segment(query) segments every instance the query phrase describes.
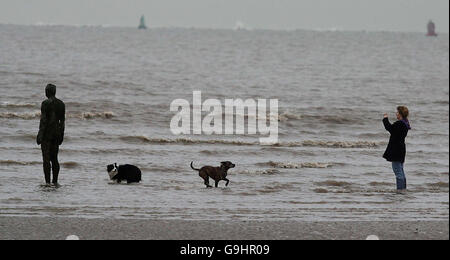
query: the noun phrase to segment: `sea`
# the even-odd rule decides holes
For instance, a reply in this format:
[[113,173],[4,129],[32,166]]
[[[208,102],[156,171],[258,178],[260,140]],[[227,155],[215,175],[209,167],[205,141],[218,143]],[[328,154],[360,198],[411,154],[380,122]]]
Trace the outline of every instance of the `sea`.
[[[449,220],[449,36],[426,37],[424,33],[407,32],[234,30],[183,28],[152,28],[145,30],[118,27],[41,25],[27,26],[2,24],[0,28],[0,216],[144,219],[295,221],[358,221]],[[193,103],[193,91],[202,91],[202,99],[268,99],[278,99],[278,144],[260,145],[258,134],[212,135],[174,135],[169,126],[176,112],[170,110],[170,103],[179,98]],[[44,186],[41,151],[36,141],[40,117],[40,106],[45,97],[45,87],[49,82],[57,85],[57,97],[66,103],[66,137],[59,154],[61,167],[59,188]],[[409,190],[404,194],[396,194],[395,177],[389,162],[382,157],[390,136],[382,124],[383,113],[388,113],[392,123],[398,105],[408,105],[412,129],[408,135],[405,168]],[[221,161],[230,161],[237,165],[228,172],[229,186],[220,181],[218,188],[206,188],[197,172],[190,168],[191,160],[196,168],[206,165],[219,166]],[[105,166],[112,163],[137,165],[142,171],[143,181],[138,184],[115,183],[110,180]]]

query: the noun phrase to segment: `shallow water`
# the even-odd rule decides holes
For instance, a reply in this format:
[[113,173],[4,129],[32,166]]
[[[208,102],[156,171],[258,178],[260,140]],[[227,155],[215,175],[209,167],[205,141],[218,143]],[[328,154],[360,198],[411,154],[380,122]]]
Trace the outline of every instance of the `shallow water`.
[[[0,25],[0,215],[50,216],[178,219],[339,220],[449,220],[449,37],[428,38],[421,34],[376,32],[251,31],[179,29],[155,29],[140,31],[129,28]],[[177,98],[192,100],[193,90],[201,90],[204,98],[278,98],[280,145],[259,146],[258,136],[247,135],[231,136],[172,136],[169,127],[171,118],[170,103]],[[52,82],[58,86],[57,96],[65,101],[67,109],[66,137],[60,153],[62,167],[60,188],[42,187],[43,178],[40,149],[35,144],[45,84]],[[410,191],[404,195],[394,194],[395,180],[389,164],[381,157],[389,137],[381,122],[382,113],[389,112],[393,118],[396,105],[405,104],[410,108],[412,129],[407,139],[408,156],[405,167]],[[229,172],[230,186],[206,189],[197,173],[190,169],[189,164],[193,160],[195,166],[216,165],[228,159],[238,166]],[[110,184],[105,165],[115,162],[135,164],[143,170],[143,183],[134,185]]]

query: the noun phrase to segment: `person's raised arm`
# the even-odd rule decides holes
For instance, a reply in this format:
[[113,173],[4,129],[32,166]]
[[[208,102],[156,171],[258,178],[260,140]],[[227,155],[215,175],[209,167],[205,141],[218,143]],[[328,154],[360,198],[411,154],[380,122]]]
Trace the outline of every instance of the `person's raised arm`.
[[392,133],[393,129],[393,127],[391,123],[389,122],[388,115],[386,114],[384,114],[383,123],[385,128],[388,132]]

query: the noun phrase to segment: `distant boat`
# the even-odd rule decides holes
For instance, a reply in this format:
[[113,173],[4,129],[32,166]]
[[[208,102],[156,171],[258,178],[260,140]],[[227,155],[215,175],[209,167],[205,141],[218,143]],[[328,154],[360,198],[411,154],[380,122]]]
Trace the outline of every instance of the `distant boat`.
[[245,30],[249,30],[252,29],[247,26],[247,25],[240,21],[236,21],[235,25],[234,30],[238,31],[242,30],[247,31]]
[[433,20],[430,20],[427,26],[427,36],[432,37],[434,37],[438,36],[436,32],[436,28],[434,22],[431,21]]
[[140,19],[140,23],[138,29],[147,29],[147,27],[145,23],[145,19],[143,15],[142,15]]

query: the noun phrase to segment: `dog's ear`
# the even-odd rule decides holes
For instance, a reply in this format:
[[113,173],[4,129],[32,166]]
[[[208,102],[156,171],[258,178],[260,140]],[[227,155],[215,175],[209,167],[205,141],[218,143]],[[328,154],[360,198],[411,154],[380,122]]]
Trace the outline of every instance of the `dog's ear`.
[[114,163],[114,165],[117,169],[117,163]]

